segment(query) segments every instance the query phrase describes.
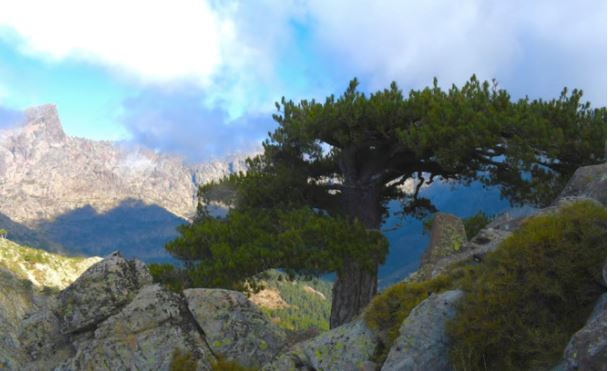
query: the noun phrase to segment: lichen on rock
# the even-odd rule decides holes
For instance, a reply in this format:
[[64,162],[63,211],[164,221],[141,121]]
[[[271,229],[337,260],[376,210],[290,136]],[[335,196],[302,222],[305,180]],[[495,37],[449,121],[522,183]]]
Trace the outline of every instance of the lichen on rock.
[[118,253],[114,253],[92,266],[71,285],[59,294],[59,305],[55,311],[63,323],[63,333],[74,333],[88,329],[117,312],[133,298],[141,287],[152,282],[152,278],[144,264],[136,261],[127,261]]
[[227,360],[236,362],[246,367],[259,367],[268,362],[281,350],[286,341],[286,334],[270,321],[244,294],[234,291],[219,289],[187,289],[183,293],[194,318],[205,334],[208,344],[215,354]]

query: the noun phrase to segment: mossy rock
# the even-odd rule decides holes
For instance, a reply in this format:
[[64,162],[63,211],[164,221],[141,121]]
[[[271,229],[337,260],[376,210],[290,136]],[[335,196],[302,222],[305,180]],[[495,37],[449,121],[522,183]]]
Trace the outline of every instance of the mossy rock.
[[285,333],[270,321],[244,294],[234,291],[219,289],[188,289],[183,292],[189,308],[194,318],[206,335],[206,340],[214,354],[221,356],[227,361],[233,361],[245,367],[259,367],[268,362],[280,351],[286,342]]
[[434,217],[431,232],[431,236],[429,244],[426,249],[421,260],[421,267],[432,265],[441,259],[451,255],[459,253],[467,239],[464,223],[461,219],[453,215],[445,213],[437,213]]
[[363,317],[367,325],[378,334],[380,341],[380,348],[376,358],[377,361],[383,361],[386,357],[394,341],[399,334],[400,327],[411,311],[414,308],[434,293],[439,293],[448,289],[453,286],[453,279],[447,275],[442,275],[433,279],[421,282],[408,281],[394,285],[375,297],[365,311]]

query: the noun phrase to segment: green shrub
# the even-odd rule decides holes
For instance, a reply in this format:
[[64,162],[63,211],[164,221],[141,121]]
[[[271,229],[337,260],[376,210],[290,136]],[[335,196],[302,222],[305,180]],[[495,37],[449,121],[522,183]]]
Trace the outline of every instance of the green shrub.
[[446,275],[442,275],[432,279],[421,282],[403,282],[390,287],[380,294],[375,297],[366,309],[364,313],[364,319],[367,325],[372,329],[378,332],[383,346],[382,352],[378,356],[378,360],[381,361],[385,358],[392,344],[399,334],[399,328],[412,309],[428,297],[432,293],[442,292],[450,287],[452,279]]
[[463,219],[466,235],[468,239],[472,239],[474,237],[495,218],[488,215],[481,211],[480,211],[472,216]]
[[49,259],[47,255],[43,252],[39,250],[28,248],[23,250],[22,256],[25,261],[32,264],[39,263],[43,264],[47,264],[49,263]]
[[184,351],[178,348],[176,348],[173,353],[169,369],[172,371],[189,371],[196,370],[197,363],[192,353]]
[[473,269],[473,273],[461,280],[466,295],[459,305],[458,316],[448,324],[448,332],[452,340],[450,355],[453,366],[457,369],[470,370],[517,370],[549,368],[558,362],[571,335],[583,326],[598,296],[605,291],[601,274],[606,258],[606,209],[589,202],[582,202],[564,208],[555,214],[539,216],[529,220],[494,252],[486,256],[484,263]]
[[170,264],[149,264],[148,267],[151,275],[152,275],[154,282],[159,283],[166,287],[170,290],[176,292],[180,292],[189,287],[189,281],[185,271]]

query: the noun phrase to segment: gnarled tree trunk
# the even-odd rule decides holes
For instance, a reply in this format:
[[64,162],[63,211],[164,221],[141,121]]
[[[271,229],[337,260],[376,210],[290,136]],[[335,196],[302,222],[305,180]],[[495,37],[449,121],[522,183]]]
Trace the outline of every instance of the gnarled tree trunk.
[[332,291],[332,304],[330,322],[330,328],[335,328],[354,319],[371,300],[376,293],[377,289],[377,269],[372,272],[362,269],[357,262],[351,261],[347,261],[337,275],[337,278]]
[[[330,320],[330,328],[335,328],[355,318],[369,303],[377,291],[377,263],[373,270],[365,269],[354,258],[345,260],[343,266],[337,272],[337,278],[332,291],[332,306]],[[379,195],[379,187],[367,185],[361,186],[357,184],[351,185],[346,182],[343,194],[344,213],[353,220],[357,219],[369,229],[379,229],[382,213]]]

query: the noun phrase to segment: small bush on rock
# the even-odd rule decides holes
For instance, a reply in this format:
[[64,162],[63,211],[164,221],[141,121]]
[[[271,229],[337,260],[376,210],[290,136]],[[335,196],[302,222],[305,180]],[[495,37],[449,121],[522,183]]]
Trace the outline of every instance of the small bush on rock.
[[154,282],[159,283],[174,292],[180,292],[189,287],[189,281],[185,271],[170,264],[148,264],[149,270],[153,278]]
[[403,282],[392,286],[374,298],[364,313],[364,319],[367,325],[373,330],[377,331],[380,337],[383,347],[383,351],[378,356],[378,360],[384,360],[392,344],[399,334],[399,330],[402,323],[409,314],[412,309],[428,297],[432,293],[437,293],[450,288],[452,279],[444,274],[433,279],[421,282]]
[[561,209],[558,213],[539,216],[529,220],[494,252],[487,255],[483,264],[476,267],[474,272],[461,280],[466,295],[459,305],[459,312],[456,318],[447,325],[452,342],[450,357],[454,368],[465,370],[505,370],[546,369],[557,364],[571,335],[583,326],[598,296],[605,290],[601,274],[606,258],[606,209],[590,202],[581,202]]
[[197,363],[192,353],[180,350],[181,349],[175,349],[172,358],[170,365],[170,371],[189,371],[196,370]]
[[464,218],[463,221],[467,238],[471,239],[474,237],[494,219],[494,217],[486,214],[480,211],[475,214],[467,218]]
[[211,371],[255,371],[255,369],[242,366],[238,363],[233,361],[226,360],[220,356],[217,360],[212,363]]

